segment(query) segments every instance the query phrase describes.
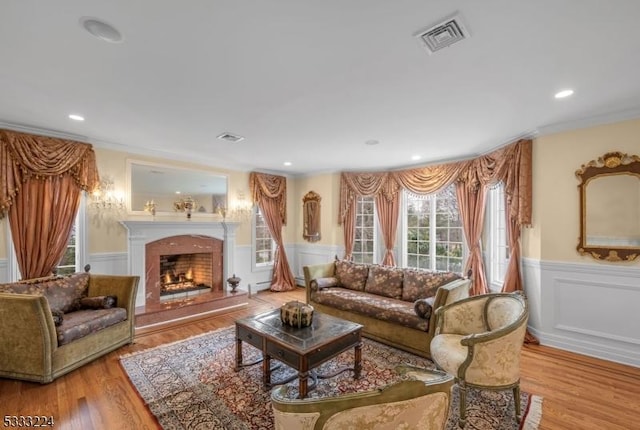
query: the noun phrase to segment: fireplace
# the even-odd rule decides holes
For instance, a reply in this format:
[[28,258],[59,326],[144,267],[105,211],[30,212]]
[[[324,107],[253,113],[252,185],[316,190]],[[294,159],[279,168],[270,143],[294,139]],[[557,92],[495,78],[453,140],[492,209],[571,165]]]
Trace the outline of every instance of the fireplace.
[[150,305],[173,300],[181,300],[188,299],[207,292],[223,290],[223,240],[207,236],[187,234],[167,237],[145,244],[146,283],[145,288],[146,305]]
[[[151,327],[167,322],[195,318],[248,306],[248,293],[241,289],[233,293],[223,280],[238,272],[234,266],[235,254],[235,233],[239,223],[193,220],[187,221],[182,219],[174,221],[150,220],[125,220],[120,222],[127,228],[129,245],[128,254],[129,274],[140,276],[140,280],[136,302],[136,329]],[[179,284],[183,282],[192,281],[197,287]],[[165,292],[176,288],[181,291]],[[169,283],[166,275],[170,270]]]

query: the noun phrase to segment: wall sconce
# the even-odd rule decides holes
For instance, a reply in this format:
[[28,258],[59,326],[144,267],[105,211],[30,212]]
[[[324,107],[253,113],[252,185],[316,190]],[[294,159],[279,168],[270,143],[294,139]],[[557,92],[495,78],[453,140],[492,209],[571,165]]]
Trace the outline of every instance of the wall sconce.
[[231,201],[228,208],[224,206],[218,205],[216,212],[223,216],[224,220],[236,221],[241,222],[250,220],[253,214],[253,205],[249,201],[245,199],[244,194],[239,190],[236,195],[236,199]]
[[107,177],[101,179],[99,186],[95,189],[91,195],[91,201],[89,207],[97,211],[120,211],[125,209],[125,204],[123,194],[122,192],[116,190],[113,180]]

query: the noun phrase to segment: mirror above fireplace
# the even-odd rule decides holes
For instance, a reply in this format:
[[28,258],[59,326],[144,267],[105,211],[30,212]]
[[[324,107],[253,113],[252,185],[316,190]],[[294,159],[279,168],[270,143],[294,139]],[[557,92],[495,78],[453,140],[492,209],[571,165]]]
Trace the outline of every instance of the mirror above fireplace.
[[152,213],[152,207],[157,215],[172,214],[184,211],[184,201],[194,202],[192,212],[199,215],[212,216],[218,213],[221,208],[227,207],[227,201],[228,179],[226,175],[214,172],[173,166],[134,160],[127,160],[127,168],[130,200],[129,205],[130,211],[135,214]]

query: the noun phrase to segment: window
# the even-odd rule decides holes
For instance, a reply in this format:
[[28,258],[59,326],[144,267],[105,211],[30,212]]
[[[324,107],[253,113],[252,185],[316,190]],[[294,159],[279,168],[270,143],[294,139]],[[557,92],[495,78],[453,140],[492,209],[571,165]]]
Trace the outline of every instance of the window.
[[489,261],[488,262],[489,287],[491,291],[501,291],[504,280],[510,252],[508,244],[506,225],[506,216],[504,187],[501,183],[488,191],[487,214],[487,222],[485,225],[487,229],[488,246],[487,253]]
[[275,243],[263,216],[258,206],[256,206],[254,220],[254,267],[261,267],[272,266],[274,261]]
[[56,274],[64,276],[72,274],[77,271],[77,261],[76,234],[77,220],[72,227],[67,245],[67,248],[61,260],[56,268],[57,270]]
[[356,204],[355,238],[352,253],[354,262],[363,263],[373,263],[375,259],[375,249],[376,237],[374,199],[373,197],[358,197]]
[[462,224],[459,213],[454,184],[439,193],[428,196],[417,196],[404,191],[404,228],[403,234],[404,244],[403,248],[404,252],[403,258],[404,266],[409,267],[436,270],[444,270],[462,273],[466,249],[463,238]]

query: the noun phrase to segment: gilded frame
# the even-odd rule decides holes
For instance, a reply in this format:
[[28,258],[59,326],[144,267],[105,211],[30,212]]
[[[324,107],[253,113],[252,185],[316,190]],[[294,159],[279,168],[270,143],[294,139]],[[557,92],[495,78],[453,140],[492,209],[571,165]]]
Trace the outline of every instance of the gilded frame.
[[613,262],[628,261],[634,261],[640,254],[640,246],[629,246],[597,245],[587,244],[587,197],[586,188],[590,181],[599,178],[614,175],[623,175],[628,174],[637,177],[640,182],[640,157],[619,152],[609,152],[600,157],[584,165],[574,173],[581,182],[578,186],[580,202],[580,233],[577,251],[583,255],[589,255],[596,259]]

